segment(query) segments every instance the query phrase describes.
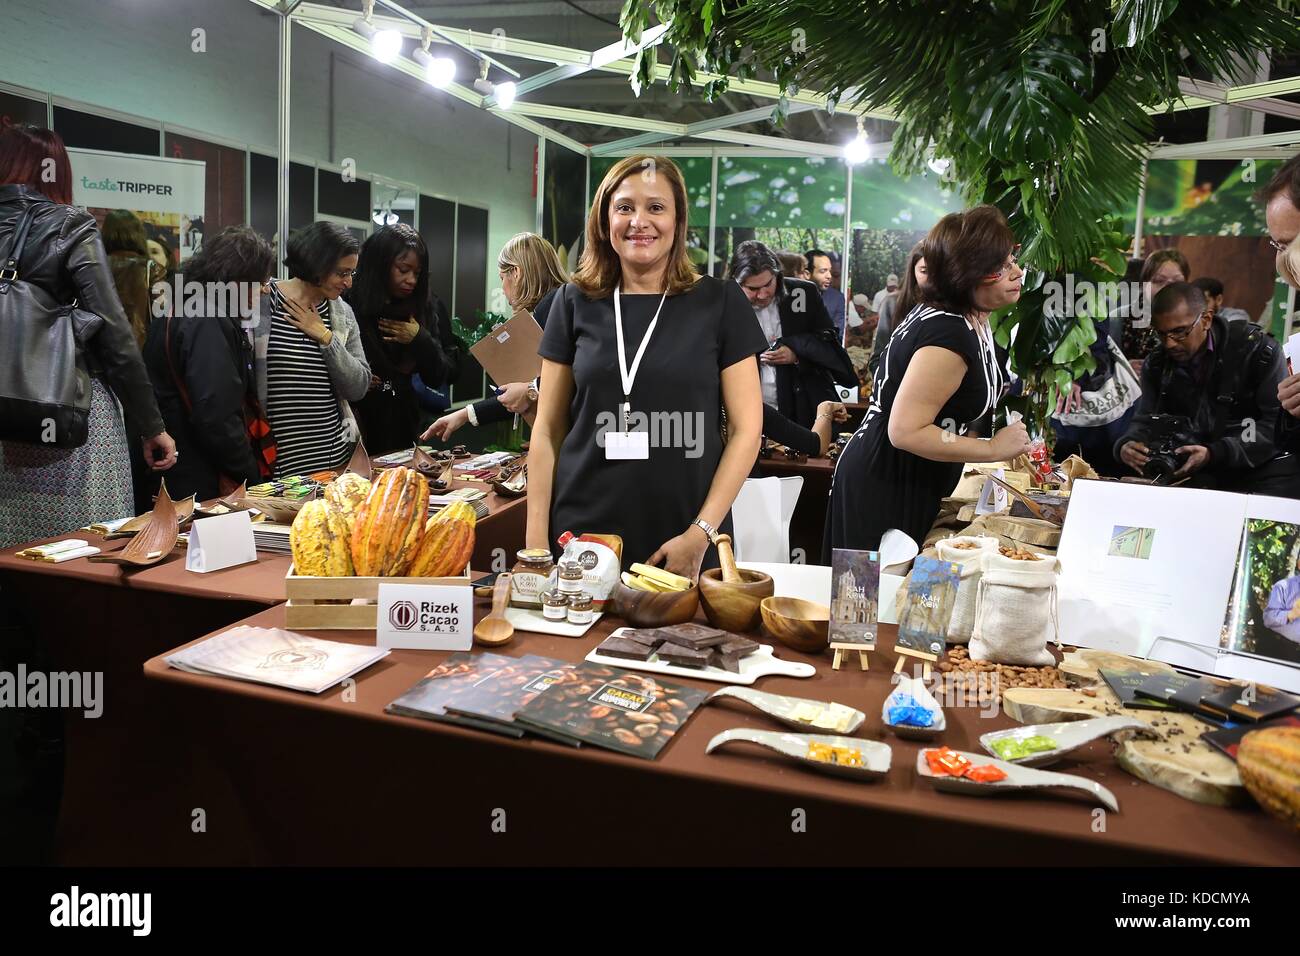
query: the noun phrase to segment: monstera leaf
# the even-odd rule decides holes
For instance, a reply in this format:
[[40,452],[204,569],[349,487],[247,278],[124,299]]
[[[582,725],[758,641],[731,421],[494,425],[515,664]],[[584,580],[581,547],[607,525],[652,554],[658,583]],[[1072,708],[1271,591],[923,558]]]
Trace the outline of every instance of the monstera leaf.
[[969,137],[1000,162],[1008,164],[1048,162],[1071,143],[1077,118],[1088,113],[1088,103],[1080,93],[1091,83],[1091,72],[1087,64],[1068,48],[1073,42],[1061,37],[1049,37],[1030,50],[1005,50],[972,67],[972,63],[954,61],[949,67],[949,85],[954,91],[954,105],[967,116]]
[[1178,0],[1122,0],[1116,12],[1112,35],[1120,47],[1128,48],[1134,47],[1153,35],[1157,29],[1179,6]]

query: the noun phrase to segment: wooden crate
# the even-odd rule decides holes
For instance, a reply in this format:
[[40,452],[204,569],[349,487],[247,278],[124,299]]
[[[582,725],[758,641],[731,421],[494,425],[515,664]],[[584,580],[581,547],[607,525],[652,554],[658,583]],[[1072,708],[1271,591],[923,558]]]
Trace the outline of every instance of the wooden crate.
[[[285,609],[286,627],[306,629],[376,629],[378,588],[381,583],[394,584],[467,586],[471,583],[468,565],[463,576],[451,577],[396,577],[366,576],[332,577],[298,576],[291,564],[286,577],[286,593],[288,600]],[[327,601],[349,601],[345,604],[323,603]]]

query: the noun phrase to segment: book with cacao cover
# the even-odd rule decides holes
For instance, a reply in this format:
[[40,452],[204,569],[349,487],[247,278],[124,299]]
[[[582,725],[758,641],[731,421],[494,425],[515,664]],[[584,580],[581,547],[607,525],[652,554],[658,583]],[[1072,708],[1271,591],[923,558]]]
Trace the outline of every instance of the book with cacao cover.
[[1287,727],[1300,728],[1300,716],[1291,714],[1256,723],[1238,725],[1228,728],[1205,732],[1201,736],[1205,741],[1235,761],[1241,741],[1246,734],[1262,729],[1276,727]]
[[[487,722],[515,731],[524,730],[515,721],[515,715],[522,707],[562,679],[565,673],[575,666],[572,662],[535,655],[526,655],[519,658],[506,658],[502,661],[494,661],[478,669],[478,678],[446,704],[446,712],[451,715]],[[526,728],[531,732],[577,747],[580,742],[567,736],[545,732],[537,728]]]
[[401,696],[387,706],[386,711],[393,714],[456,724],[519,738],[524,735],[524,730],[496,721],[489,721],[449,712],[447,706],[474,694],[476,685],[487,675],[506,666],[514,659],[491,653],[457,653],[451,655]]
[[524,705],[515,715],[515,725],[554,734],[646,759],[655,759],[707,697],[706,691],[651,675],[584,661],[572,666],[561,679]]
[[1293,712],[1300,704],[1300,698],[1263,685],[1234,683],[1201,698],[1200,709],[1228,719],[1256,723]]

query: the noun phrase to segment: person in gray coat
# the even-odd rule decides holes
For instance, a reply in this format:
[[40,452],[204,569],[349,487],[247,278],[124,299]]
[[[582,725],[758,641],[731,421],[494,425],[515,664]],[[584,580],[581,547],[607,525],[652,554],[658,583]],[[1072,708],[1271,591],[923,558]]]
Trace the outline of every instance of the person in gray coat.
[[349,402],[363,399],[370,385],[371,373],[365,357],[355,314],[341,297],[351,286],[358,262],[359,243],[342,225],[319,221],[290,235],[285,260],[291,279],[270,283],[269,294],[261,296],[259,321],[254,334],[255,375],[258,398],[266,412],[276,444],[275,477],[341,469],[349,459],[359,435]]

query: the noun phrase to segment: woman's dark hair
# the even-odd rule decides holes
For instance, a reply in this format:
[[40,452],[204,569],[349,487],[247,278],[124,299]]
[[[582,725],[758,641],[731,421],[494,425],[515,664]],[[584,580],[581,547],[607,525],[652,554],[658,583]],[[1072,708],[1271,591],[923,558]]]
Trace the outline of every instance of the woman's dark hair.
[[[170,243],[161,231],[150,232],[147,238],[158,243],[163,249],[167,263],[167,267],[169,274],[175,269],[176,263],[174,252]],[[274,257],[272,261],[274,265]]]
[[1213,296],[1220,296],[1224,294],[1224,286],[1221,280],[1214,277],[1206,276],[1202,276],[1194,280],[1191,284],[1202,290],[1206,295]]
[[1167,248],[1154,251],[1145,259],[1140,276],[1141,282],[1149,282],[1165,262],[1173,262],[1179,266],[1184,282],[1189,281],[1191,274],[1190,266],[1185,256],[1177,248]]
[[357,272],[353,285],[345,297],[360,321],[374,322],[384,314],[392,299],[390,288],[390,275],[393,262],[406,252],[413,251],[419,260],[420,272],[414,291],[402,305],[408,306],[407,314],[414,313],[417,321],[430,330],[434,330],[429,282],[428,252],[426,244],[417,231],[407,224],[401,223],[382,228],[370,236],[361,247]]
[[72,175],[70,163],[63,141],[59,134],[51,130],[23,124],[0,128],[0,185],[20,184],[40,193],[54,202],[69,205],[72,201]]
[[322,220],[295,231],[289,236],[284,263],[292,278],[299,278],[313,285],[320,285],[330,273],[335,270],[340,259],[358,253],[360,246],[357,240],[344,226]]
[[992,205],[981,205],[966,211],[945,215],[930,231],[923,243],[927,270],[926,300],[963,317],[979,311],[974,294],[988,276],[1001,271],[1017,242],[1002,212]]
[[237,282],[262,283],[270,277],[275,265],[274,253],[268,241],[248,226],[231,226],[205,241],[200,251],[185,263],[184,272],[185,280],[203,283],[214,282]]
[[897,296],[892,327],[898,327],[914,307],[926,300],[926,289],[915,280],[915,269],[918,261],[925,256],[924,241],[915,244],[909,254],[905,270],[897,292],[892,294]]
[[123,251],[130,252],[142,257],[148,257],[147,237],[143,222],[130,210],[110,210],[106,215],[101,232],[105,251],[110,254]]
[[806,262],[802,254],[795,252],[778,250],[773,253],[781,263],[783,275],[789,278],[798,278],[801,273],[807,269]]
[[782,265],[776,254],[762,242],[755,240],[746,240],[738,245],[730,261],[727,274],[730,279],[739,282],[766,271],[770,271],[779,279],[783,274]]

